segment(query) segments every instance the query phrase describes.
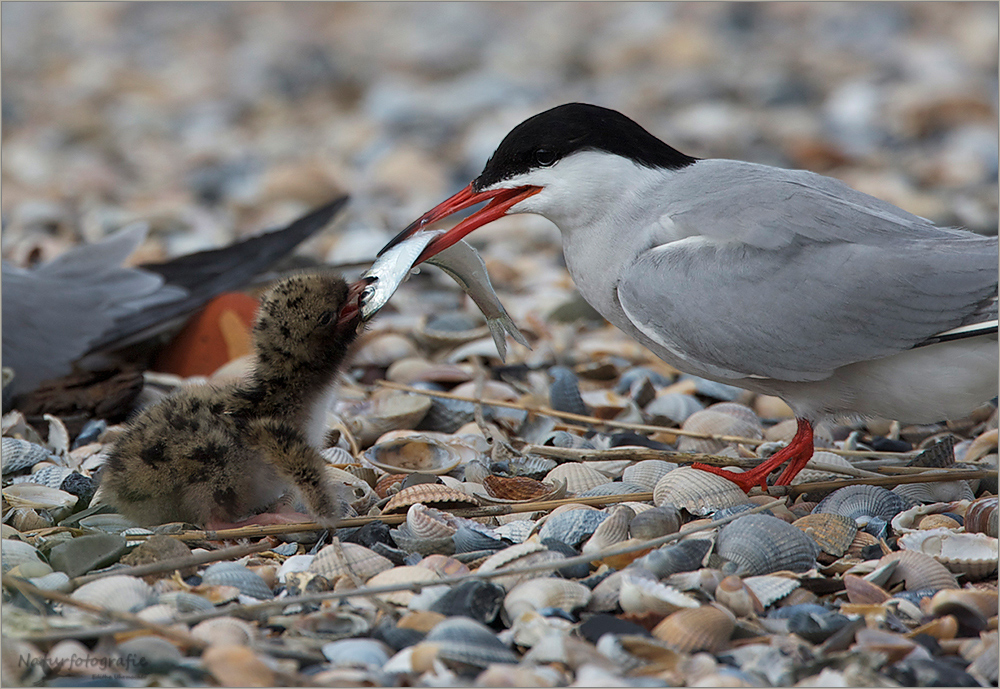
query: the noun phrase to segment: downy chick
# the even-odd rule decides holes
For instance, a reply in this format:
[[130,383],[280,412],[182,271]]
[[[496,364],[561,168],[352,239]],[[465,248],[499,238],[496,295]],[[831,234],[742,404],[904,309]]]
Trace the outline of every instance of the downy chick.
[[357,298],[363,283],[348,286],[340,276],[298,275],[279,282],[263,296],[254,328],[255,370],[244,380],[224,386],[201,386],[182,390],[151,407],[132,421],[111,452],[102,481],[112,503],[128,519],[143,525],[180,521],[217,528],[257,515],[252,522],[287,521],[278,515],[264,514],[291,486],[297,490],[314,518],[328,527],[345,514],[351,494],[345,485],[330,483],[324,472],[325,462],[319,453],[325,434],[326,411],[331,400],[334,379],[360,329]]

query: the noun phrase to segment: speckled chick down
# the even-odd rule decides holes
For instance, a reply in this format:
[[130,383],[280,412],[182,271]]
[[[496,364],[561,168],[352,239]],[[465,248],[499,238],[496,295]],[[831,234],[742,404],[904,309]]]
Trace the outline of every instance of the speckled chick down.
[[256,368],[245,380],[223,386],[200,386],[180,391],[139,414],[113,449],[102,480],[111,502],[129,519],[144,525],[180,521],[200,525],[241,520],[265,511],[293,486],[297,490],[314,518],[328,526],[344,515],[350,494],[346,486],[333,484],[325,477],[325,462],[317,451],[322,444],[331,385],[358,331],[356,297],[340,277],[327,275],[300,275],[278,282],[263,296],[253,332]]

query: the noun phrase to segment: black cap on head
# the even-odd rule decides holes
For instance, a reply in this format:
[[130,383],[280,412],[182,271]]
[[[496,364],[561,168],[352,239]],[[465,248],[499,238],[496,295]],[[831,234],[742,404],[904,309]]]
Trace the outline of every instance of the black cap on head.
[[600,150],[630,159],[640,165],[653,168],[678,169],[691,164],[697,160],[678,151],[655,137],[629,118],[616,111],[594,105],[569,102],[533,116],[518,125],[505,137],[487,163],[482,173],[473,183],[473,188],[479,190],[516,175],[525,173],[534,168],[550,166],[569,154],[582,150]]

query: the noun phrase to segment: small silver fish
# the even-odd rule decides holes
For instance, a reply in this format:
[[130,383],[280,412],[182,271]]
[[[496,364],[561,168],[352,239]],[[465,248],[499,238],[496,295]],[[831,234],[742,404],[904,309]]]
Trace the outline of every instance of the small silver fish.
[[[495,293],[482,259],[472,246],[462,240],[454,245],[430,258],[426,262],[438,267],[455,280],[476,304],[485,317],[501,360],[505,362],[506,350],[506,334],[530,349],[530,345],[509,316]],[[445,231],[437,230],[418,233],[384,253],[362,277],[372,281],[360,297],[362,319],[368,320],[384,306],[398,287],[409,275],[413,264],[427,245]]]

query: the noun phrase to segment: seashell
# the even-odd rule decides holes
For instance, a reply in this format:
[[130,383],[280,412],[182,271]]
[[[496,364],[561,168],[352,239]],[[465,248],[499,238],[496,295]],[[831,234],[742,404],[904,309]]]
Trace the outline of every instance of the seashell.
[[377,390],[368,400],[348,407],[343,413],[346,425],[358,442],[367,447],[376,441],[381,436],[390,431],[403,428],[415,428],[427,413],[431,406],[431,400],[425,396],[391,390]]
[[202,575],[202,585],[211,586],[232,586],[238,588],[241,594],[262,600],[269,600],[275,596],[264,580],[257,574],[242,565],[232,562],[218,562],[208,567]]
[[[366,587],[373,587],[393,585],[405,583],[428,583],[440,579],[439,575],[430,568],[416,566],[397,566],[380,572],[369,579],[366,583]],[[415,595],[413,591],[404,590],[377,594],[380,599],[403,607],[407,606]]]
[[408,474],[385,474],[377,481],[374,490],[379,497],[384,499],[390,495],[398,492],[401,487],[402,482],[407,478]]
[[982,433],[972,441],[966,449],[962,461],[968,463],[973,463],[982,458],[990,454],[996,454],[998,449],[998,429],[994,428]]
[[391,560],[363,546],[353,543],[341,543],[340,547],[343,557],[338,553],[336,544],[326,546],[319,551],[309,565],[306,571],[318,574],[332,581],[347,573],[348,567],[361,581],[366,581],[380,572],[392,568],[393,564]]
[[845,574],[843,580],[848,598],[851,603],[860,604],[879,605],[892,598],[886,591],[876,584],[854,574]]
[[416,348],[409,338],[393,332],[374,332],[369,336],[362,336],[356,348],[356,353],[351,361],[357,366],[374,366],[382,368],[387,367],[398,360],[417,356]]
[[191,635],[195,638],[211,644],[222,645],[238,645],[247,646],[251,645],[255,637],[255,629],[245,621],[234,617],[226,616],[200,622],[191,629]]
[[609,515],[598,510],[575,509],[563,512],[551,514],[545,521],[538,532],[540,540],[554,539],[574,548],[593,534],[601,523],[606,520]]
[[700,568],[706,555],[712,546],[711,542],[705,539],[692,539],[661,547],[636,560],[635,565],[649,571],[658,578],[662,579],[677,573],[692,571]]
[[[525,455],[527,456],[515,457],[507,460],[491,463],[490,468],[493,473],[500,473],[510,476],[524,476],[537,479],[544,479],[548,473],[558,466],[556,461],[536,455]],[[605,482],[610,480],[605,477]]]
[[368,669],[374,669],[381,668],[389,659],[392,654],[390,647],[384,643],[375,639],[355,638],[347,638],[323,644],[320,651],[333,666],[342,667],[360,667]]
[[629,526],[629,533],[634,538],[642,540],[649,540],[677,532],[681,526],[681,515],[677,508],[669,504],[663,505],[639,512],[631,520]]
[[72,584],[69,576],[64,572],[51,572],[42,576],[29,578],[30,583],[40,589],[50,591],[55,591],[63,593],[69,593],[72,588]]
[[997,539],[982,534],[968,533],[955,533],[946,529],[934,529],[903,534],[898,540],[899,547],[904,550],[918,551],[931,556],[944,565],[953,573],[966,575],[968,579],[974,581],[986,578],[997,571],[1000,552]]
[[431,349],[437,349],[449,347],[455,347],[470,341],[486,337],[491,333],[480,316],[476,314],[457,312],[446,312],[428,316],[424,323],[416,328],[415,333],[419,341]]
[[853,469],[853,465],[846,458],[831,452],[817,450],[804,467],[792,480],[791,485],[819,481],[834,480],[844,478],[844,474],[840,474],[817,468],[816,464],[821,462],[826,465],[840,466],[849,469]]
[[26,532],[38,529],[49,528],[55,524],[55,520],[48,511],[39,511],[34,509],[24,508],[16,508],[11,510],[5,518],[16,529],[20,532]]
[[[927,613],[934,616],[955,615],[963,625],[971,627],[979,626],[982,630],[986,628],[989,620],[998,614],[998,598],[995,590],[943,589],[934,594],[927,603],[926,608]],[[966,623],[971,621],[969,618],[977,618],[978,622]]]
[[665,474],[657,483],[654,489],[653,501],[656,506],[670,504],[687,510],[692,514],[703,516],[710,514],[719,509],[749,502],[744,492],[733,482],[711,473],[697,470],[690,467],[681,467]]
[[[682,430],[706,434],[743,437],[759,439],[763,437],[762,426],[751,409],[730,402],[728,406],[721,408],[718,404],[690,415],[681,426]],[[679,452],[694,453],[717,453],[726,447],[729,443],[720,440],[704,439],[684,436],[680,438],[677,446]],[[745,408],[746,414],[739,410]]]
[[394,495],[382,510],[382,514],[404,513],[412,504],[421,503],[443,509],[450,509],[462,507],[475,507],[479,505],[475,498],[461,491],[443,485],[427,483],[422,483],[404,488]]
[[364,453],[364,458],[374,466],[390,474],[405,474],[420,473],[436,475],[447,473],[457,467],[461,460],[460,454],[452,447],[427,435],[411,435],[375,444]]
[[944,514],[932,514],[926,516],[919,521],[918,526],[918,530],[945,529],[956,531],[961,528],[961,524],[953,518]]
[[581,397],[578,379],[572,370],[564,366],[552,366],[548,372],[552,379],[549,388],[549,402],[552,409],[585,416],[590,414],[590,410]]
[[437,649],[437,658],[483,669],[494,663],[510,664],[519,662],[516,654],[503,644],[488,627],[472,619],[464,617],[453,617],[438,624],[430,631],[425,639],[425,643],[435,645]]
[[650,492],[645,487],[629,483],[614,481],[614,482],[603,484],[587,490],[581,493],[577,494],[577,497],[593,497],[619,495],[626,495]]
[[761,575],[781,570],[797,572],[805,571],[815,566],[815,558],[819,550],[815,542],[801,530],[775,517],[761,514],[751,514],[737,519],[723,527],[718,536],[716,549],[720,557],[736,566],[735,574],[743,576]]
[[652,491],[659,480],[668,472],[678,468],[677,464],[661,460],[644,460],[624,468],[621,481],[643,486],[645,490]]
[[981,533],[996,538],[998,534],[998,507],[1000,500],[997,496],[985,496],[971,502],[965,514],[965,531],[971,533]]
[[645,414],[649,417],[650,423],[654,425],[677,426],[684,423],[689,417],[705,408],[703,404],[693,395],[675,392],[666,392],[659,395],[644,407]]
[[419,503],[410,506],[406,514],[406,524],[415,537],[428,539],[443,538],[451,538],[457,530],[458,526],[449,522],[455,519],[450,515],[433,508],[429,508]]
[[[565,559],[564,555],[549,550],[540,544],[532,541],[526,541],[499,551],[490,556],[478,566],[477,572],[487,573],[503,569],[516,569],[553,561]],[[509,591],[523,581],[539,576],[536,572],[494,577],[492,580]]]
[[814,540],[822,551],[837,557],[842,557],[853,542],[858,530],[856,524],[853,519],[842,515],[829,513],[807,515],[794,521],[792,525],[802,530]]
[[827,513],[836,513],[858,521],[866,518],[877,517],[888,521],[904,510],[906,506],[902,498],[891,491],[877,486],[863,485],[855,485],[838,489],[822,500],[813,511],[814,514]]
[[699,651],[717,652],[725,648],[735,628],[735,618],[731,612],[719,605],[710,604],[695,608],[680,610],[669,615],[652,629],[653,636],[665,642],[677,650],[691,653]]
[[482,482],[485,490],[491,497],[509,501],[525,501],[540,500],[553,494],[555,488],[554,484],[535,480],[524,476],[516,476],[508,477],[493,475],[487,475]]
[[2,496],[11,507],[36,509],[53,511],[53,517],[61,513],[64,517],[78,502],[78,497],[64,491],[32,483],[22,483],[2,488]]
[[744,577],[743,582],[757,598],[762,605],[766,608],[790,595],[794,591],[799,588],[800,584],[797,580],[786,576],[765,575]]
[[610,478],[595,469],[581,463],[570,462],[555,467],[545,475],[544,481],[551,483],[564,483],[566,491],[571,494],[578,494],[598,486],[611,482]]
[[535,525],[533,521],[522,519],[515,519],[495,528],[494,531],[500,537],[508,540],[515,544],[524,542],[530,535],[534,529]]
[[512,543],[503,541],[495,531],[484,528],[475,528],[468,524],[462,524],[452,537],[456,553],[467,553],[481,551],[496,551],[507,547]]
[[4,538],[0,551],[0,563],[2,563],[2,571],[6,572],[13,568],[26,563],[41,563],[42,561],[36,549],[28,543],[17,540]]
[[660,615],[667,615],[683,608],[696,608],[701,605],[698,600],[681,592],[675,588],[644,577],[637,576],[625,569],[621,578],[619,592],[619,604],[625,613],[643,613],[650,612]]
[[183,591],[170,591],[159,596],[159,602],[163,604],[167,604],[173,607],[178,613],[204,612],[215,609],[213,603],[201,596]]
[[588,540],[581,547],[581,554],[593,554],[601,551],[625,540],[628,535],[630,519],[634,516],[634,512],[629,508],[621,506],[615,506],[610,510],[606,519],[600,523]]
[[929,503],[948,502],[962,500],[973,500],[975,496],[972,489],[967,481],[957,480],[959,481],[949,481],[900,484],[891,490],[908,502]]
[[538,611],[544,608],[557,608],[568,613],[587,605],[591,596],[591,590],[583,584],[554,577],[529,579],[520,583],[511,589],[504,598],[503,607],[504,621],[508,624],[518,618],[523,612]]
[[434,363],[419,357],[408,357],[394,361],[389,366],[385,375],[386,380],[410,385],[416,382],[429,382],[449,384],[465,383],[473,377],[466,365]]
[[46,465],[27,475],[12,478],[12,484],[29,483],[46,486],[55,489],[60,489],[65,479],[72,474],[80,475],[69,467],[49,465]]
[[135,612],[149,605],[155,598],[154,590],[141,579],[125,575],[112,575],[83,585],[76,589],[70,597],[75,600],[118,612]]
[[740,577],[731,574],[720,581],[714,592],[716,602],[725,607],[738,617],[748,617],[755,614],[762,614],[765,608],[753,592]]
[[915,550],[903,550],[887,554],[878,561],[880,565],[895,562],[895,568],[886,582],[887,586],[891,586],[902,581],[907,591],[914,591],[922,589],[941,589],[958,588],[957,581],[953,573],[931,556]]
[[0,441],[0,454],[2,454],[2,472],[4,476],[24,470],[44,461],[58,461],[56,456],[44,447],[19,438],[3,437]]
[[448,617],[461,616],[472,618],[485,624],[492,623],[500,609],[506,593],[505,589],[494,583],[473,579],[461,583],[451,588],[429,607],[430,611],[440,613]]

